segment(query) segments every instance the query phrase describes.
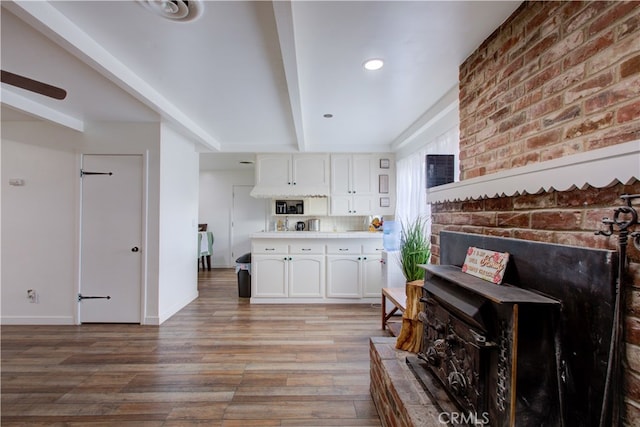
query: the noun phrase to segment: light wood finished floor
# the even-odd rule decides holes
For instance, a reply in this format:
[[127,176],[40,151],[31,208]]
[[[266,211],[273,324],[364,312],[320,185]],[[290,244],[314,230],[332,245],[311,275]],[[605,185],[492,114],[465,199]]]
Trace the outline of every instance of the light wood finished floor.
[[134,325],[32,326],[2,326],[1,331],[1,426],[191,426],[379,426],[380,422],[369,393],[369,369],[368,338],[388,335],[380,329],[380,307],[367,305],[250,305],[247,300],[238,298],[236,277],[233,269],[215,269],[210,272],[199,272],[200,297],[159,327]]

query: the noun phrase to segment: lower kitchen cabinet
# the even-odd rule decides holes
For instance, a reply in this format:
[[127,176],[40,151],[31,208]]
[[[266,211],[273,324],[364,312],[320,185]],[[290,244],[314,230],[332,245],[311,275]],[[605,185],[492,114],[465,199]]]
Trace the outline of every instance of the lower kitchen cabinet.
[[251,303],[328,303],[375,302],[380,298],[383,282],[381,256],[383,247],[381,234],[367,235],[368,238],[287,238],[288,233],[273,233],[277,237],[252,240],[252,288]]
[[361,255],[327,255],[327,297],[338,298],[361,298]]
[[379,297],[384,284],[382,268],[382,253],[376,253],[374,254],[364,254],[362,264],[361,262],[362,272],[362,285],[363,283],[362,294],[363,297]]
[[252,296],[272,298],[293,297],[322,297],[325,284],[325,264],[323,255],[294,255],[283,254],[279,255],[254,255],[252,261],[252,279],[254,283],[252,287]]
[[289,296],[305,298],[310,297],[323,297],[325,284],[325,255],[290,255],[288,261],[288,276]]
[[359,255],[327,255],[327,296],[337,298],[359,298],[380,297],[383,285],[383,281],[381,259],[381,254],[363,254]]
[[252,283],[252,297],[277,297],[282,298],[288,296],[287,275],[288,259],[288,255],[284,254],[274,255],[256,255],[252,254],[252,269],[251,273]]

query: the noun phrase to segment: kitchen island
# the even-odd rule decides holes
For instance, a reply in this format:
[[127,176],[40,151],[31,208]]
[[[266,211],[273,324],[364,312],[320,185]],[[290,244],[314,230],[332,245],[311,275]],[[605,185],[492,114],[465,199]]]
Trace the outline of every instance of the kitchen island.
[[352,232],[326,232],[286,231],[284,232],[263,232],[252,235],[251,291],[251,303],[379,303],[383,284],[382,265],[383,237],[381,232],[356,231]]

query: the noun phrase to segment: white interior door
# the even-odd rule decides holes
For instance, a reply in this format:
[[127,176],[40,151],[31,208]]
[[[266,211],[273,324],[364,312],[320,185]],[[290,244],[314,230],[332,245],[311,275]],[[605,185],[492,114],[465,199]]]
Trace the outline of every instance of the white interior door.
[[237,258],[246,253],[251,252],[251,234],[265,230],[268,203],[269,199],[258,199],[248,195],[254,186],[242,185],[233,185],[233,193],[231,243],[231,262],[234,263]]
[[143,185],[143,159],[141,155],[84,155],[82,160],[81,245],[81,260],[79,313],[81,323],[141,323],[141,313],[142,241]]

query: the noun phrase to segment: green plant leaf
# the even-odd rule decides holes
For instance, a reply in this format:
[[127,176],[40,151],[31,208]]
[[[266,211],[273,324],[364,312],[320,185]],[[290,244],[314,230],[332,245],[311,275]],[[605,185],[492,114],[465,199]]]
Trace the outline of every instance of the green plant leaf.
[[430,256],[430,243],[426,228],[429,220],[419,217],[408,223],[402,222],[401,226],[400,247],[400,260],[403,273],[407,282],[424,279],[424,270],[417,265],[428,263]]

